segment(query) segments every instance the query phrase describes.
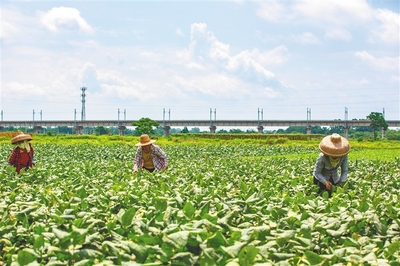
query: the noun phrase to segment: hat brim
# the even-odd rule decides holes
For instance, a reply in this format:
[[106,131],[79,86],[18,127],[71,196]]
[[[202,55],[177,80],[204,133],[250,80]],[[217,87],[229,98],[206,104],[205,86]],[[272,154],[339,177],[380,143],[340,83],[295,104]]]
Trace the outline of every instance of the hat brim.
[[347,151],[337,152],[329,152],[325,150],[322,149],[321,146],[319,148],[322,153],[328,156],[335,157],[341,157],[347,155],[350,151],[350,147]]
[[320,143],[319,146],[320,151],[324,154],[328,156],[335,157],[341,157],[347,155],[350,151],[350,146],[348,140],[341,136],[337,134],[333,134],[325,137],[323,139]]
[[146,146],[151,144],[157,141],[155,140],[149,140],[148,142],[144,143],[138,142],[140,143],[135,144],[135,146]]
[[21,141],[26,140],[32,140],[32,136],[28,134],[21,134],[19,135],[18,135],[12,139],[11,143],[14,144],[15,144]]

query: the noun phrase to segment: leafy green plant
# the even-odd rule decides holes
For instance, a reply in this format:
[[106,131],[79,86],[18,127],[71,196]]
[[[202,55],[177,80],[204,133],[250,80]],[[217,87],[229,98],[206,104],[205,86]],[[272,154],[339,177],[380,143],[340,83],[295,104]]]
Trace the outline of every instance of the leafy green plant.
[[[395,265],[399,263],[399,251],[400,206],[399,202],[400,160],[395,149],[385,150],[354,149],[350,155],[348,183],[335,187],[331,198],[317,195],[317,188],[312,183],[312,171],[318,152],[318,148],[299,145],[288,146],[259,144],[237,145],[166,145],[162,147],[169,156],[170,167],[167,171],[150,173],[141,171],[132,176],[132,166],[135,150],[132,145],[118,143],[103,145],[98,143],[73,145],[35,144],[37,166],[18,175],[12,167],[4,167],[0,173],[0,261],[7,265],[99,265],[128,265],[137,263],[143,265],[255,265],[259,264],[306,265],[345,265],[382,264]],[[10,145],[0,145],[0,158],[6,162]]]

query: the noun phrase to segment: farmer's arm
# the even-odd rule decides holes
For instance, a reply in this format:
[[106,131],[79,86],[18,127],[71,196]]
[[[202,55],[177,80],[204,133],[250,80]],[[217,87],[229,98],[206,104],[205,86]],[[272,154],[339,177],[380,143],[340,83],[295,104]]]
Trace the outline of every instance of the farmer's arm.
[[345,182],[347,180],[348,170],[348,157],[346,154],[345,156],[342,160],[341,165],[341,174],[339,183],[340,182]]
[[133,168],[133,172],[137,172],[139,167],[141,166],[142,162],[142,151],[140,147],[136,150],[136,151],[135,155]]
[[320,182],[325,184],[326,180],[327,181],[325,177],[323,176],[322,171],[324,167],[323,157],[321,154],[317,159],[315,165],[313,173],[314,177],[320,181]]

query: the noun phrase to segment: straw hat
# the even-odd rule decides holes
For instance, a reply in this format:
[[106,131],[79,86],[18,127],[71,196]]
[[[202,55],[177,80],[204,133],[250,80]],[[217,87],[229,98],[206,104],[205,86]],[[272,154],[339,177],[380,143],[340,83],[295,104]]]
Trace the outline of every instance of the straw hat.
[[349,153],[350,151],[350,146],[348,140],[338,134],[334,133],[334,134],[324,137],[320,143],[319,146],[320,151],[326,155],[334,157],[340,157],[345,155]]
[[26,140],[32,140],[32,136],[28,134],[24,134],[23,132],[19,132],[14,138],[13,136],[11,143],[14,144],[15,144],[21,141]]
[[140,136],[140,142],[134,145],[137,146],[145,146],[153,143],[157,141],[155,140],[150,139],[150,137],[146,134],[144,134]]

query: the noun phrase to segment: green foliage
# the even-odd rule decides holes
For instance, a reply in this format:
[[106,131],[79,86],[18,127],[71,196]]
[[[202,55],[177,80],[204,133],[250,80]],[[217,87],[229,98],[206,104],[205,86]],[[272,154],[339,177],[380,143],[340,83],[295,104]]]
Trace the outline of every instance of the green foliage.
[[374,133],[374,139],[376,139],[378,130],[384,128],[382,129],[386,130],[388,129],[388,125],[385,120],[382,113],[376,112],[371,112],[367,117],[371,122],[370,126],[372,129]]
[[[399,150],[379,148],[372,150],[356,148],[349,154],[349,179],[343,186],[336,186],[331,198],[317,196],[317,187],[312,184],[311,174],[318,151],[316,142],[310,147],[297,144],[289,146],[257,144],[231,145],[227,142],[216,145],[176,145],[160,140],[163,149],[170,157],[170,167],[167,171],[150,173],[146,172],[131,173],[135,149],[130,145],[118,143],[107,145],[96,144],[58,145],[51,142],[35,145],[37,167],[17,175],[12,167],[4,168],[0,173],[0,261],[7,265],[174,265],[346,265],[397,265],[399,261],[399,196],[400,167]],[[2,144],[0,148],[0,160],[6,161],[10,145]]]
[[110,132],[110,130],[109,129],[104,127],[105,126],[99,126],[95,128],[95,134],[98,135],[102,135],[109,134]]
[[187,127],[186,126],[182,129],[181,133],[184,134],[185,134],[189,133],[189,131]]
[[159,123],[149,118],[142,118],[137,121],[133,122],[132,125],[137,127],[136,130],[137,131],[139,135],[144,134],[152,135],[155,134],[155,131],[153,127],[158,127],[159,125]]

